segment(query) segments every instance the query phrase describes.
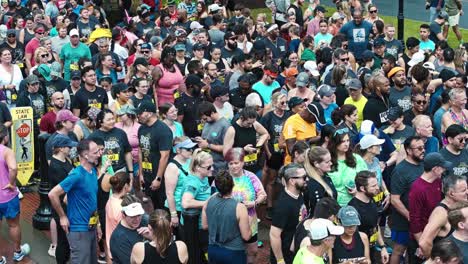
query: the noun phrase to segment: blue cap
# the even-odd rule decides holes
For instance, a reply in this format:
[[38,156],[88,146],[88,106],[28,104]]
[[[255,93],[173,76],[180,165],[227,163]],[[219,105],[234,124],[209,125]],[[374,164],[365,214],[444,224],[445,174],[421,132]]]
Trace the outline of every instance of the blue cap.
[[351,206],[348,205],[341,208],[338,212],[337,216],[340,220],[342,226],[345,227],[353,226],[357,226],[361,225],[360,219],[359,218],[359,214],[355,208]]
[[73,141],[67,136],[61,135],[59,135],[53,139],[53,147],[56,148],[64,147],[68,147],[73,148],[71,147],[75,147],[79,144],[77,142]]

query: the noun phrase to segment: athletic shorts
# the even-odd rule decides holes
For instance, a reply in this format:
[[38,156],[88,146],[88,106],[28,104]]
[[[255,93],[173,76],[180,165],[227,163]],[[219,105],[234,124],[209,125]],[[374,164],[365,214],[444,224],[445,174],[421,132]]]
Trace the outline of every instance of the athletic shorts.
[[450,27],[451,27],[459,25],[460,13],[457,13],[459,14],[453,16],[449,16],[448,23]]
[[16,197],[9,201],[5,203],[0,203],[0,219],[1,221],[4,217],[7,219],[13,219],[19,214],[20,210],[20,205],[18,196],[16,196]]
[[391,233],[391,238],[394,242],[404,246],[408,246],[409,240],[409,232],[407,231],[400,231],[392,230]]

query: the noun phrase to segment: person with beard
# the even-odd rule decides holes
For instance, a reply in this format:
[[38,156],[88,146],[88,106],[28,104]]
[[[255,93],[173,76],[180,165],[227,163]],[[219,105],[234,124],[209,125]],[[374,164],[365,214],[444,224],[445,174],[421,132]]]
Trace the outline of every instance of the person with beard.
[[41,135],[42,134],[47,133],[52,135],[55,131],[55,121],[57,112],[63,109],[64,107],[64,97],[62,92],[55,92],[51,97],[51,103],[52,109],[43,116],[39,125]]
[[449,143],[443,148],[439,152],[446,160],[450,160],[453,165],[449,170],[449,174],[453,174],[459,176],[468,174],[468,165],[465,163],[468,159],[468,150],[465,148],[467,139],[467,135],[468,133],[465,128],[457,124],[451,124],[445,132],[445,137]]
[[271,49],[273,57],[272,58],[273,60],[284,59],[287,51],[287,44],[286,40],[280,37],[279,36],[279,28],[277,24],[273,24],[268,27],[267,32],[267,37],[263,40],[267,49]]
[[262,100],[265,104],[269,104],[271,100],[271,96],[274,90],[280,87],[279,83],[275,80],[278,76],[278,69],[272,65],[266,65],[263,70],[264,73],[262,79],[256,83],[252,86],[252,89],[258,92],[261,96]]
[[352,52],[357,60],[361,59],[362,53],[366,50],[369,43],[369,36],[372,30],[372,24],[367,21],[363,20],[362,10],[358,9],[355,9],[352,14],[353,18],[354,19],[343,25],[344,26],[340,29],[340,33],[346,35],[349,41],[349,51]]
[[224,34],[224,45],[221,49],[221,58],[227,60],[228,63],[231,63],[233,57],[242,54],[243,52],[242,50],[238,48],[237,42],[237,38],[236,34],[232,31],[229,31]]
[[177,21],[175,24],[176,27],[183,30],[188,31],[190,30],[190,25],[192,21],[188,20],[187,12],[188,11],[184,9],[180,9],[176,12],[178,12],[178,16]]
[[150,10],[147,5],[143,4],[144,5],[139,6],[137,10],[138,18],[139,16],[140,20],[136,25],[137,30],[136,35],[140,38],[150,31],[154,29],[156,25],[153,21],[150,21]]
[[96,85],[96,75],[95,70],[89,66],[84,68],[81,72],[82,79],[84,83],[81,89],[77,91],[73,99],[71,108],[74,114],[78,117],[85,111],[87,107],[94,107],[102,110],[108,108],[108,99],[106,91],[102,88]]
[[408,111],[411,107],[411,87],[407,86],[407,80],[404,68],[400,67],[394,67],[387,74],[388,78],[392,80],[393,86],[390,87],[389,98],[390,106],[394,107],[395,106],[399,106],[404,111]]
[[222,86],[215,86],[210,89],[210,96],[213,100],[213,104],[217,112],[229,122],[230,123],[234,116],[233,107],[229,101],[229,90],[226,88]]
[[[97,237],[100,232],[100,225],[98,221],[97,208],[98,178],[96,166],[101,155],[97,144],[90,140],[82,140],[77,147],[80,163],[80,165],[71,171],[69,175],[49,192],[48,196],[55,211],[58,215],[60,225],[67,235],[68,241],[70,245],[70,258],[73,263],[97,263]],[[67,196],[67,212],[65,213],[62,203],[61,197],[66,194]]]
[[419,241],[425,226],[427,225],[431,213],[437,205],[442,199],[442,192],[441,194],[442,183],[441,178],[445,171],[452,166],[452,163],[445,160],[440,153],[430,153],[424,157],[424,172],[413,183],[410,189],[408,198],[409,202],[409,218],[412,220],[409,222],[410,240],[408,249],[409,263],[422,263],[423,256],[419,248]]
[[453,124],[457,124],[461,126],[466,129],[468,128],[468,110],[466,109],[467,97],[466,92],[464,88],[454,88],[449,91],[450,103],[450,107],[447,112],[443,114],[441,124],[441,131],[443,134],[448,127]]
[[384,56],[382,60],[381,70],[382,70],[385,76],[388,76],[388,74],[392,68],[393,69],[396,65],[396,61],[395,57],[392,56],[394,55],[388,54]]
[[376,203],[374,202],[373,197],[380,192],[377,178],[374,172],[365,170],[357,173],[355,180],[356,190],[355,196],[349,201],[348,205],[354,207],[359,214],[361,223],[359,226],[359,231],[365,233],[369,239],[369,245],[371,250],[370,254],[372,262],[375,263],[379,262],[375,250],[375,246],[379,246],[381,248],[380,255],[382,263],[387,263],[390,258],[384,243],[382,232],[380,232],[379,219],[379,209]]
[[245,103],[247,96],[251,93],[256,93],[260,95],[257,91],[252,90],[252,86],[254,79],[254,75],[247,73],[242,74],[238,79],[238,88],[237,88],[230,90],[229,95],[229,100],[232,105],[234,109],[235,114],[245,107]]
[[399,264],[400,260],[408,245],[409,239],[409,204],[408,197],[411,185],[424,171],[423,162],[425,153],[424,142],[422,138],[418,136],[412,136],[405,139],[404,146],[406,153],[406,158],[401,162],[395,166],[391,178],[391,203],[395,210],[392,210],[392,215],[391,238],[394,243],[393,250],[390,260],[390,264]]
[[229,88],[229,90],[233,90],[239,87],[239,80],[240,76],[241,76],[248,72],[252,69],[252,62],[253,58],[249,55],[241,54],[233,57],[231,63],[232,67],[232,71],[231,75],[227,74],[225,78],[225,86]]
[[372,91],[372,93],[369,97],[367,102],[363,110],[363,120],[372,120],[377,128],[379,128],[388,122],[387,114],[390,106],[388,96],[390,85],[389,79],[380,74],[375,76],[369,81],[369,85]]
[[295,163],[291,163],[282,167],[279,172],[285,188],[280,193],[278,199],[273,208],[272,223],[269,234],[271,246],[270,259],[270,263],[292,264],[294,257],[294,253],[289,249],[296,231],[296,227],[306,216],[306,210],[303,199],[302,192],[306,185],[306,179],[307,175],[303,166]]
[[220,76],[218,76],[218,70],[217,65],[211,62],[208,62],[205,66],[204,68],[206,73],[204,77],[209,83],[210,89],[214,89],[212,88],[215,87],[222,86],[223,84],[219,79]]
[[206,84],[204,84],[199,76],[194,74],[189,74],[185,80],[186,90],[180,97],[176,99],[174,103],[178,110],[178,121],[183,124],[185,135],[191,137],[195,137],[200,136],[203,129],[203,123],[197,115],[198,108],[199,104],[206,100],[201,91]]
[[[23,92],[22,96],[19,96],[16,105],[18,107],[23,107],[28,106],[32,107],[34,115],[34,123],[35,121],[34,128],[39,127],[41,117],[46,113],[46,109],[45,100],[44,96],[39,92],[40,83],[39,79],[36,75],[32,74],[25,79],[27,85],[27,89]],[[39,129],[36,130],[39,132]]]

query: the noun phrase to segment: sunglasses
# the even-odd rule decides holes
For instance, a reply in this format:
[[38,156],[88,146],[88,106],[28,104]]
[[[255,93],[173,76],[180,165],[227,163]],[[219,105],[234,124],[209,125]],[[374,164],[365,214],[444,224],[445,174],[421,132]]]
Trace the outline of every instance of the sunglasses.
[[198,166],[200,167],[207,170],[211,170],[212,166],[212,165],[207,166],[209,167]]
[[148,50],[144,50],[146,51],[140,51],[145,54],[149,54],[151,52]]
[[35,33],[40,35],[44,35],[44,32],[35,32]]
[[424,146],[421,146],[417,147],[411,147],[411,149],[413,149],[421,151],[425,150],[425,147]]
[[300,176],[296,177],[291,177],[289,178],[296,179],[301,179],[305,180],[306,178],[306,176]]
[[420,105],[424,105],[428,102],[425,100],[418,100],[413,102],[417,103],[416,104]]
[[8,37],[11,38],[16,37],[16,35],[14,34],[8,34]]
[[370,10],[369,13],[377,13],[377,10]]
[[284,105],[288,102],[285,101],[279,102],[281,105]]
[[341,58],[339,59],[343,62],[345,62],[349,61],[349,58]]
[[48,54],[41,54],[41,56],[40,54],[41,58],[47,58],[48,56]]
[[458,139],[459,143],[463,143],[467,141],[467,138],[460,138]]
[[337,130],[336,130],[334,134],[334,136],[340,135],[343,134],[349,133],[349,129],[347,128],[342,128]]

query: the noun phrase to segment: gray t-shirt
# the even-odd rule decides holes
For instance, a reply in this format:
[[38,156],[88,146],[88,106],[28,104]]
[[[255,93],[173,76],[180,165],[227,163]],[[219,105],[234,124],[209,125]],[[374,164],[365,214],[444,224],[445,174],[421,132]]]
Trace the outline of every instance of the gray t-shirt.
[[217,44],[215,45],[219,46],[224,44],[224,37],[225,33],[222,31],[218,29],[210,29],[208,32],[208,33],[210,37],[211,42]]
[[461,263],[468,263],[468,242],[465,242],[458,239],[453,236],[453,233],[447,238],[453,241],[458,247],[462,253],[463,255],[463,262]]
[[468,174],[468,151],[467,149],[463,149],[459,155],[456,155],[447,150],[446,147],[442,149],[438,152],[448,161],[452,162],[452,166],[447,173],[452,174],[459,176],[464,175],[462,176],[467,176]]
[[229,90],[231,91],[239,87],[238,81],[239,77],[244,73],[242,73],[238,71],[233,71],[233,72],[229,80]]
[[407,86],[402,90],[398,90],[393,85],[390,89],[389,99],[390,103],[390,106],[400,106],[403,110],[404,113],[406,111],[412,108],[411,100],[411,88]]
[[[211,123],[205,123],[201,136],[202,138],[207,140],[209,144],[218,145],[223,145],[225,133],[230,126],[229,122],[222,116],[218,121]],[[213,158],[215,171],[218,171],[226,168],[226,163],[224,160],[222,153],[214,152],[216,151],[210,151]]]
[[402,147],[405,140],[409,137],[414,135],[415,133],[415,129],[412,127],[407,125],[406,124],[404,129],[399,131],[397,130],[392,134],[388,134],[392,141],[397,151],[399,151],[401,147]]

